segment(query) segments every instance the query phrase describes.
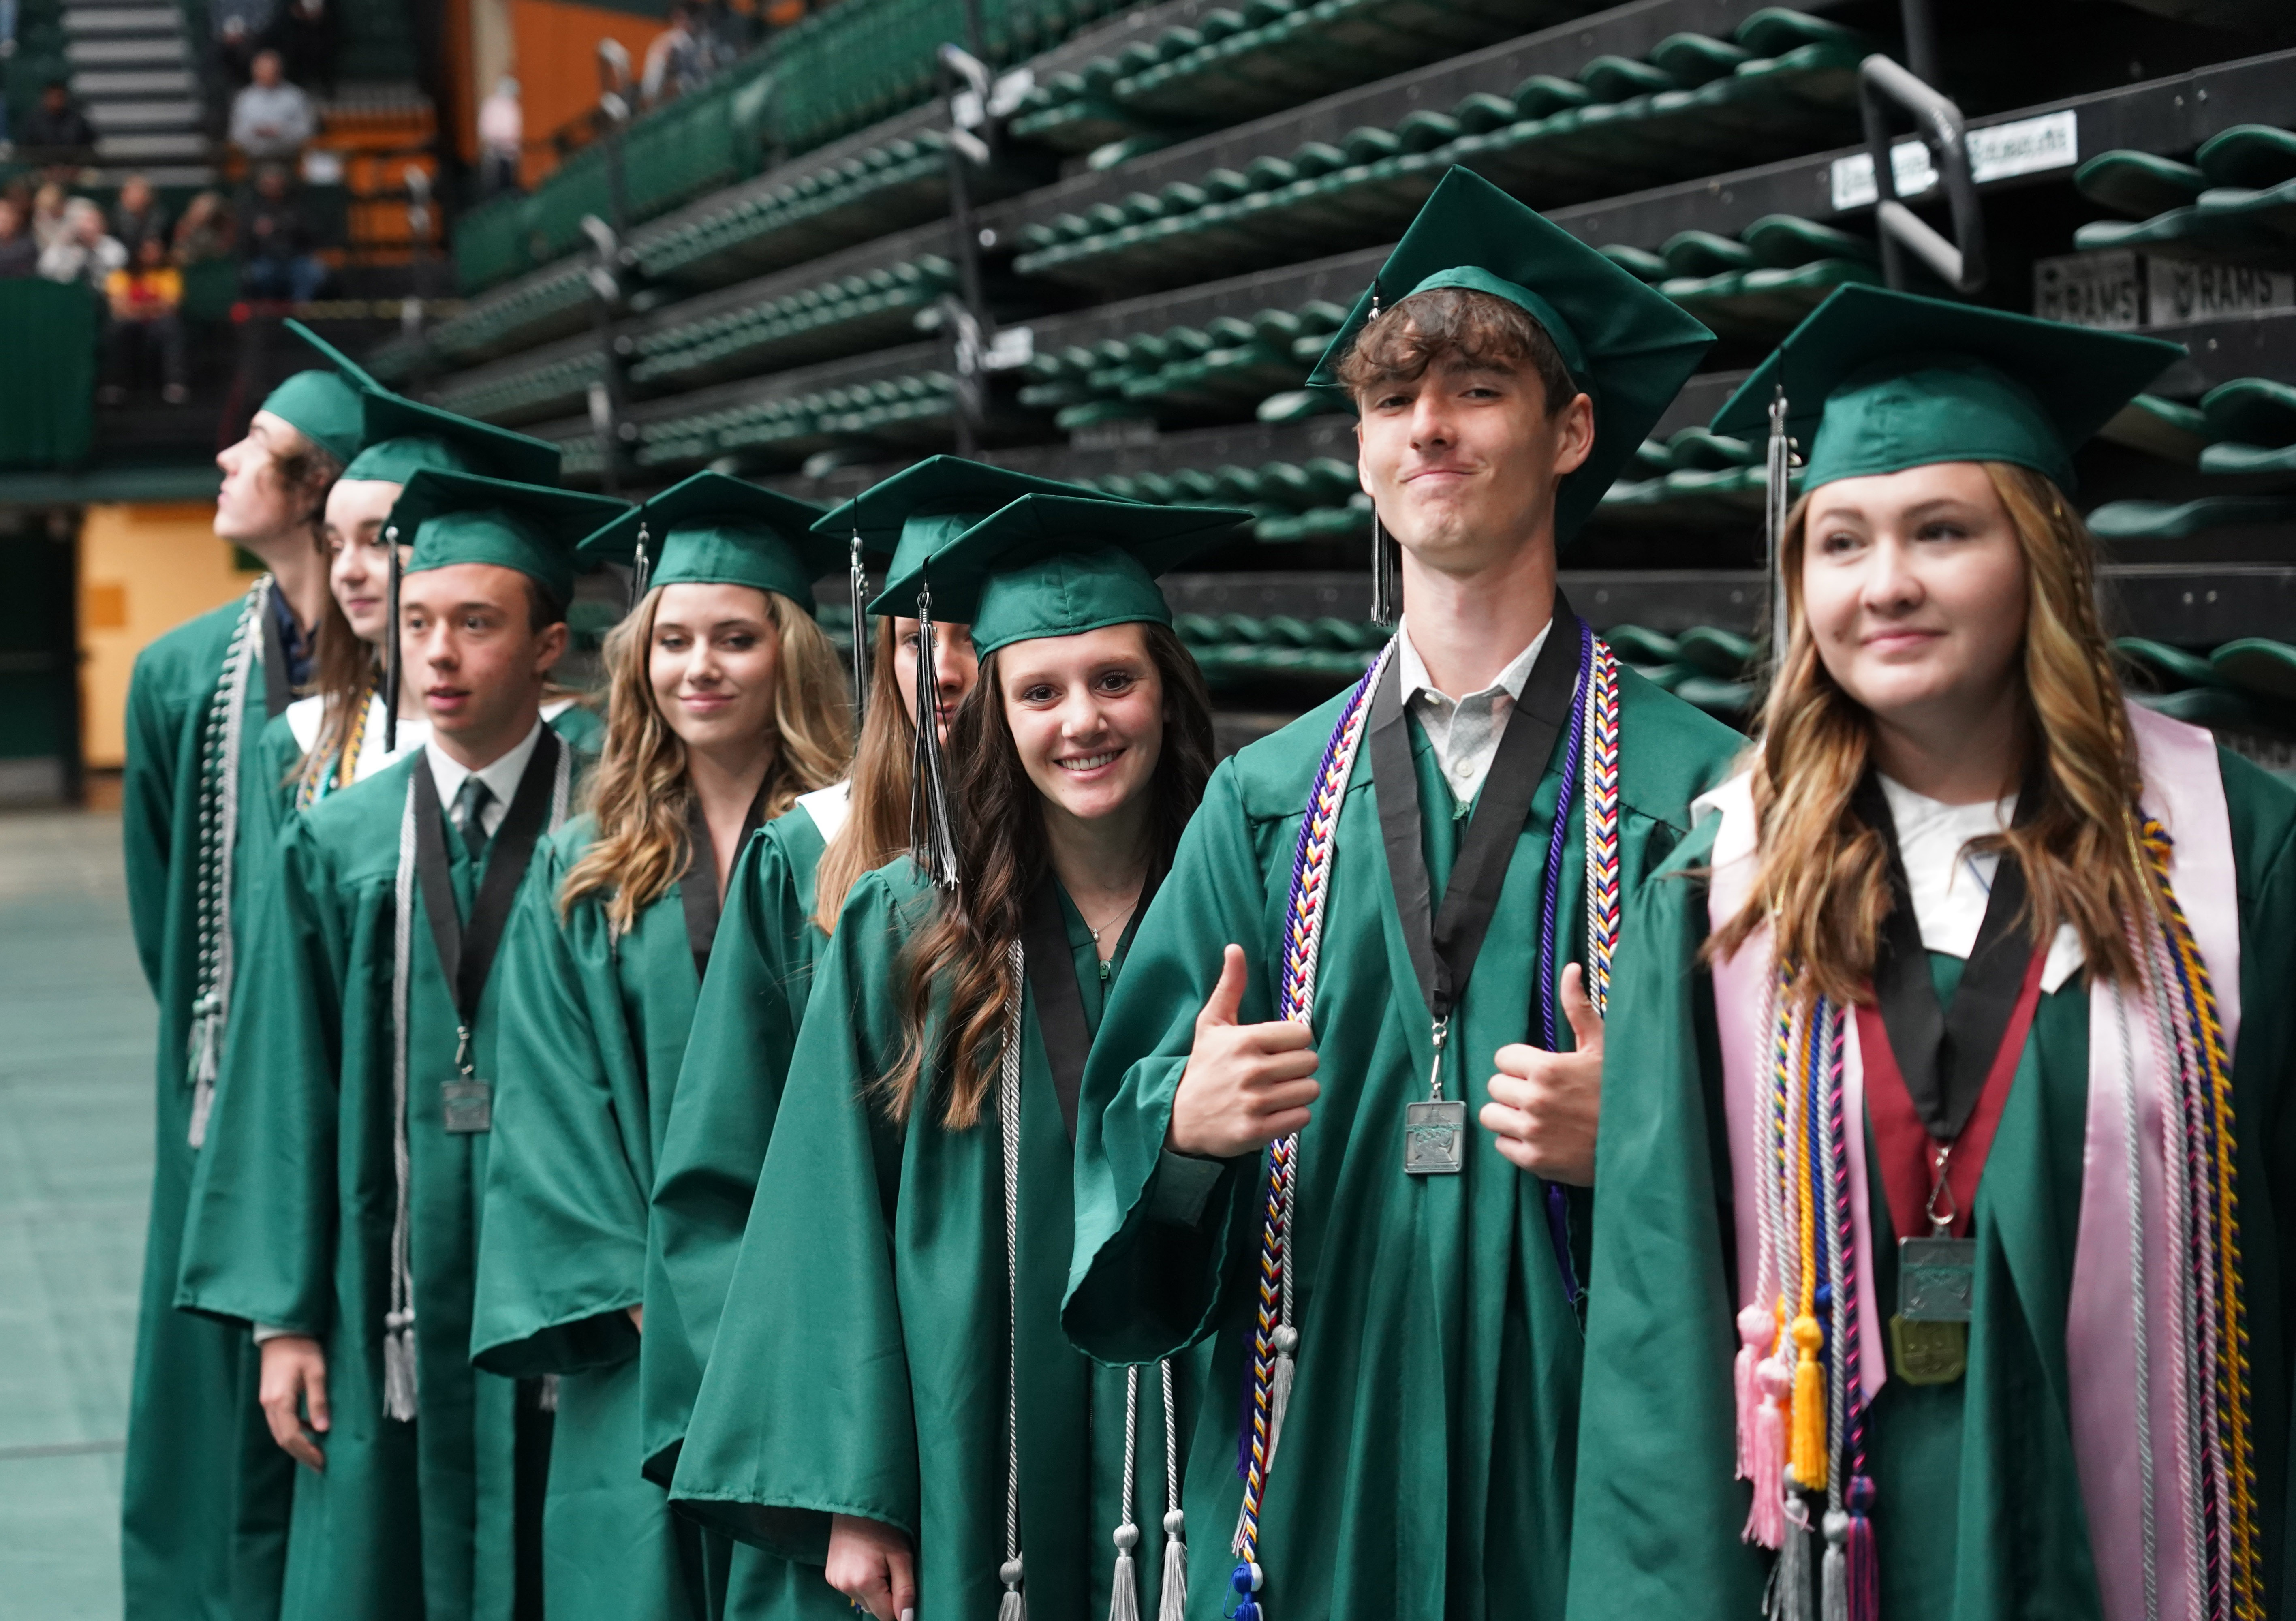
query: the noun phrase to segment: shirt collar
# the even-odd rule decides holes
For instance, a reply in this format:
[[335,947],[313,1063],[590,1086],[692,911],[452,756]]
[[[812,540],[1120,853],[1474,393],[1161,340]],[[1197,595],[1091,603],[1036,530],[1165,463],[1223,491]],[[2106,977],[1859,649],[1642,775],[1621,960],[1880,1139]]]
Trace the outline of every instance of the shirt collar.
[[467,777],[475,774],[488,787],[496,805],[507,807],[537,745],[544,724],[538,716],[526,736],[508,751],[475,773],[451,758],[433,738],[424,742],[424,750],[442,806],[450,806]]
[[1519,702],[1536,659],[1554,626],[1552,614],[1547,623],[1500,673],[1496,681],[1476,693],[1462,694],[1456,700],[1435,686],[1408,633],[1407,619],[1399,617],[1397,628],[1399,681],[1406,701],[1426,692],[1452,703],[1503,691],[1511,700]]

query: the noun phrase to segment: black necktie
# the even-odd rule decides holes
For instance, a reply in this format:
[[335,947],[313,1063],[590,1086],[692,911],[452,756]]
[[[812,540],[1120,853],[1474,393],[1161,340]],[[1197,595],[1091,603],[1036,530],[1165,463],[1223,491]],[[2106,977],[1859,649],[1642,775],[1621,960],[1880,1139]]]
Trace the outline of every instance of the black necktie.
[[460,831],[469,856],[474,862],[481,859],[488,838],[483,822],[483,812],[494,797],[485,782],[474,774],[467,776],[456,793],[450,810],[450,818]]

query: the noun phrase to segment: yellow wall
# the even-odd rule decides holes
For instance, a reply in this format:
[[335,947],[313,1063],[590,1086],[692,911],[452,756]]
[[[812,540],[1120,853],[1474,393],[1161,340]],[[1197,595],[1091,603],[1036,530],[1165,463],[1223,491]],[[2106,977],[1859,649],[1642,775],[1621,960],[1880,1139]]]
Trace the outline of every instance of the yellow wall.
[[85,512],[79,543],[78,606],[84,760],[91,770],[119,769],[124,763],[124,712],[133,659],[143,648],[174,626],[244,593],[254,577],[234,569],[234,548],[212,535],[213,503],[90,504]]

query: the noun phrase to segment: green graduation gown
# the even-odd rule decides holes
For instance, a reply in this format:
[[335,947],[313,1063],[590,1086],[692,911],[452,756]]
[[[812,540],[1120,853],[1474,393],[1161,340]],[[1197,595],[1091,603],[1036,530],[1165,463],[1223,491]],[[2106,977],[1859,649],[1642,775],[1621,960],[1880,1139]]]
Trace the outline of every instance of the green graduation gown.
[[[668,1488],[729,1288],[824,934],[814,921],[816,872],[827,844],[812,806],[841,815],[841,786],[810,796],[751,837],[730,876],[718,929],[675,1088],[655,1163],[652,1216],[645,1232],[644,1332],[639,1354],[644,1461],[648,1477]],[[721,1530],[702,1528],[705,1596],[712,1616],[758,1621],[767,1616],[815,1615],[827,1621],[849,1611],[815,1569],[731,1540]]]
[[[1475,1120],[1496,1048],[1530,1035],[1541,873],[1560,785],[1554,757],[1536,792],[1449,1041],[1446,1095],[1467,1101],[1470,1144],[1463,1175],[1416,1177],[1402,1170],[1405,1105],[1426,1097],[1433,1039],[1387,872],[1367,746],[1344,797],[1324,928],[1314,1019],[1322,1094],[1301,1139],[1292,1253],[1300,1345],[1295,1381],[1260,1519],[1261,1599],[1275,1621],[1559,1617],[1563,1605],[1580,1364],[1580,1324],[1562,1284],[1540,1183],[1507,1164]],[[1141,1359],[1210,1339],[1216,1347],[1187,1468],[1186,1510],[1196,1541],[1188,1615],[1208,1621],[1226,1608],[1241,1493],[1239,1441],[1263,1205],[1261,1157],[1231,1162],[1193,1224],[1169,1218],[1158,1187],[1173,1094],[1228,941],[1247,951],[1246,1023],[1272,1018],[1295,845],[1311,782],[1344,698],[1242,751],[1218,769],[1146,921],[1087,1069],[1077,1167],[1077,1250],[1064,1322],[1076,1342],[1097,1356]],[[1722,773],[1740,738],[1626,670],[1620,671],[1620,878],[1631,895],[1684,835],[1691,798]],[[1416,721],[1410,722],[1431,894],[1440,896],[1464,825]],[[1581,949],[1583,840],[1564,839],[1556,970]]]
[[[1018,1373],[1021,1541],[1029,1612],[1050,1617],[1106,1615],[1123,1478],[1126,1372],[1082,1357],[1062,1337],[1057,1309],[1071,1240],[1070,1145],[1030,991],[1024,996],[1020,1153],[1018,1345],[1010,1344],[1001,1138],[993,1098],[976,1128],[950,1132],[927,1101],[905,1130],[866,1094],[901,1052],[906,945],[934,905],[931,891],[902,860],[857,884],[821,959],[727,1300],[676,1469],[672,1497],[689,1514],[816,1568],[824,1557],[831,1512],[863,1516],[901,1528],[917,1551],[921,1615],[986,1617],[997,1610],[1005,1543],[1007,1367]],[[1152,1614],[1161,1550],[1163,1427],[1154,1366],[1142,1370],[1136,1494],[1141,1607]],[[1088,1030],[1098,1023],[1104,993],[1089,931],[1062,900]],[[1181,1425],[1192,1418],[1191,1379],[1179,1374]]]
[[[1710,975],[1694,963],[1710,930],[1705,870],[1718,822],[1704,823],[1636,902],[1615,972],[1605,1076],[1571,1584],[1573,1617],[1690,1615],[1758,1618],[1771,1556],[1742,1542],[1750,1490],[1734,1478],[1737,1284],[1731,1171]],[[1935,1621],[2094,1620],[2102,1614],[2068,1405],[2065,1327],[2082,1193],[2091,1019],[2086,974],[2041,997],[1972,1210],[1978,1257],[1966,1375],[1949,1384],[1916,1388],[1893,1375],[1873,1401],[1867,1433],[1882,1616]],[[2232,1062],[2266,1615],[2283,1612],[2291,1366],[2285,1314],[2296,1258],[2283,1213],[2296,1172],[2296,796],[2245,761],[2220,755],[2238,882],[2243,1017]],[[1870,1191],[1878,1297],[1896,1298],[1895,1243],[1887,1199],[1877,1175]]]
[[[254,921],[239,1012],[184,1240],[178,1304],[237,1324],[265,1323],[320,1339],[325,1348],[332,1427],[324,1438],[326,1470],[297,1471],[282,1612],[291,1620],[510,1621],[517,1588],[519,1391],[513,1380],[471,1369],[470,1327],[481,1191],[491,1134],[448,1134],[439,1088],[455,1076],[457,1020],[415,889],[411,930],[408,1027],[411,1242],[420,1413],[411,1423],[384,1414],[383,1358],[394,1193],[392,994],[396,867],[411,774],[429,767],[420,751],[283,823],[269,882],[272,901]],[[490,975],[475,1031],[477,1072],[492,1077],[501,977]],[[450,825],[444,840],[457,904],[468,909],[483,872]]]
[[[185,1210],[200,1153],[189,1142],[193,1093],[186,1061],[199,970],[198,917],[201,768],[209,715],[243,602],[235,600],[170,631],[138,654],[128,692],[122,808],[125,864],[133,931],[144,973],[159,1002],[154,1167],[129,1407],[122,1506],[123,1612],[133,1621],[266,1621],[276,1613],[293,1465],[271,1440],[257,1399],[257,1359],[243,1327],[186,1316],[172,1309]],[[230,917],[243,949],[255,880],[274,822],[257,738],[267,717],[266,684],[259,664],[246,684],[238,786],[240,814]]]

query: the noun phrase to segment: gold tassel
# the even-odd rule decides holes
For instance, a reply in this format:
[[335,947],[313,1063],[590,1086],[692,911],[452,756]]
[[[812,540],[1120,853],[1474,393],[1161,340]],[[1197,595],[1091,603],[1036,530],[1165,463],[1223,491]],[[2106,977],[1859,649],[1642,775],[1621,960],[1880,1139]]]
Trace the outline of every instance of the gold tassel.
[[1796,1485],[1807,1491],[1823,1491],[1826,1488],[1828,1428],[1823,1373],[1816,1355],[1824,1336],[1814,1315],[1797,1316],[1792,1332],[1799,1352],[1792,1399],[1791,1465]]

